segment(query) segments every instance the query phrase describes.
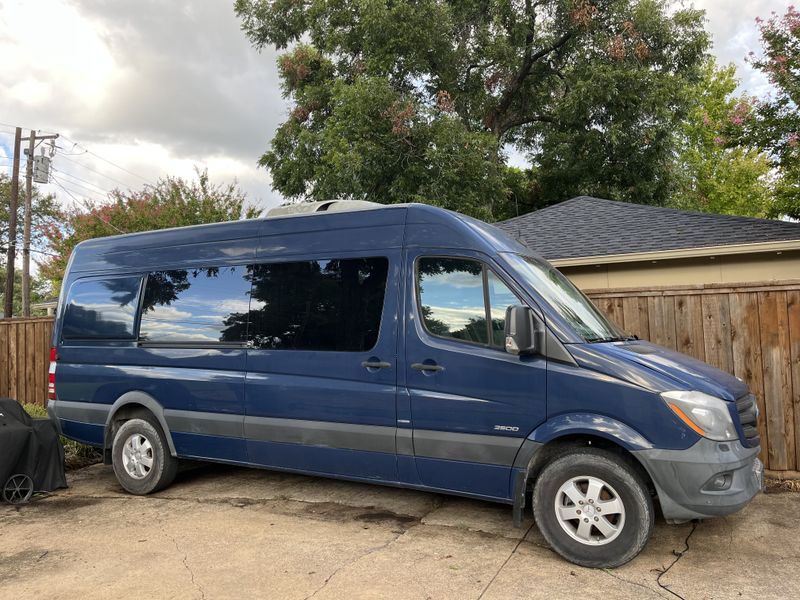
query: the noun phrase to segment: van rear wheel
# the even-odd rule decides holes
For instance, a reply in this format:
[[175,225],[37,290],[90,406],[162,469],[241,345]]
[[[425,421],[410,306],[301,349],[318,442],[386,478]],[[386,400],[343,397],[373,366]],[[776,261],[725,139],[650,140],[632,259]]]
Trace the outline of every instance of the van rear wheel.
[[170,454],[166,439],[157,422],[153,419],[142,417],[126,421],[117,429],[112,446],[112,463],[115,474],[121,486],[131,494],[144,495],[164,489],[174,480],[178,467],[178,461]]
[[533,493],[533,510],[538,527],[552,548],[565,559],[582,566],[597,568],[613,568],[626,563],[639,554],[651,536],[654,522],[653,504],[646,485],[637,471],[626,460],[611,452],[594,448],[580,448],[560,456],[544,468],[536,482]]

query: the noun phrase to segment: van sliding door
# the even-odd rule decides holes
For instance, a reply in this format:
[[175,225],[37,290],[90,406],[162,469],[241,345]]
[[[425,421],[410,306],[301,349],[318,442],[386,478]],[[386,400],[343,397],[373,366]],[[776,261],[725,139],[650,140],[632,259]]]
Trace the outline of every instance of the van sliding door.
[[397,303],[396,282],[399,276],[399,251],[380,251],[368,256],[326,257],[253,265],[245,401],[246,405],[245,432],[250,462],[266,466],[344,476],[385,480],[396,480],[395,434]]

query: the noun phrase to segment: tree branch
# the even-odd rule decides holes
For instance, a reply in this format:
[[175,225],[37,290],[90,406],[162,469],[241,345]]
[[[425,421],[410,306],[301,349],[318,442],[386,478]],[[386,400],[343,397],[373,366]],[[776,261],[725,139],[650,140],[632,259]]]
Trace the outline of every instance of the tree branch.
[[526,13],[531,21],[525,41],[525,55],[521,65],[509,86],[502,95],[497,106],[492,112],[488,121],[490,127],[498,138],[508,129],[503,127],[503,117],[508,111],[511,105],[521,89],[533,66],[536,62],[563,47],[574,35],[574,31],[567,31],[552,44],[531,54],[534,37],[536,16],[535,12],[536,4],[531,5],[530,0],[526,0]]

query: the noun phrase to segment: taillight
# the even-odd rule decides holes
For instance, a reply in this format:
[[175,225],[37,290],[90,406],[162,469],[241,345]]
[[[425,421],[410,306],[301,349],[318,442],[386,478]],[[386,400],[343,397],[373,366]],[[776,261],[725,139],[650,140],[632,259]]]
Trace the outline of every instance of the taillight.
[[56,364],[57,358],[57,352],[55,347],[51,347],[50,352],[50,362],[48,376],[48,400],[56,400],[55,383]]

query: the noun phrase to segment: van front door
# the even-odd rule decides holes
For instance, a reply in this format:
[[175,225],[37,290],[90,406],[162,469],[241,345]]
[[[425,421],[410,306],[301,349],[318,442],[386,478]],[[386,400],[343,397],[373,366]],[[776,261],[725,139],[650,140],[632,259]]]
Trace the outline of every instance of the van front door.
[[367,257],[324,258],[253,265],[247,360],[245,434],[250,461],[260,465],[327,474],[394,481],[397,477],[395,445],[396,421],[396,355],[398,300],[399,250],[393,255],[383,251]]
[[540,356],[519,357],[504,351],[504,319],[507,306],[521,303],[512,288],[489,259],[476,253],[414,250],[407,253],[405,377],[410,407],[414,457],[419,478],[424,485],[495,498],[510,498],[511,470],[515,457],[526,436],[546,418],[546,360]]

